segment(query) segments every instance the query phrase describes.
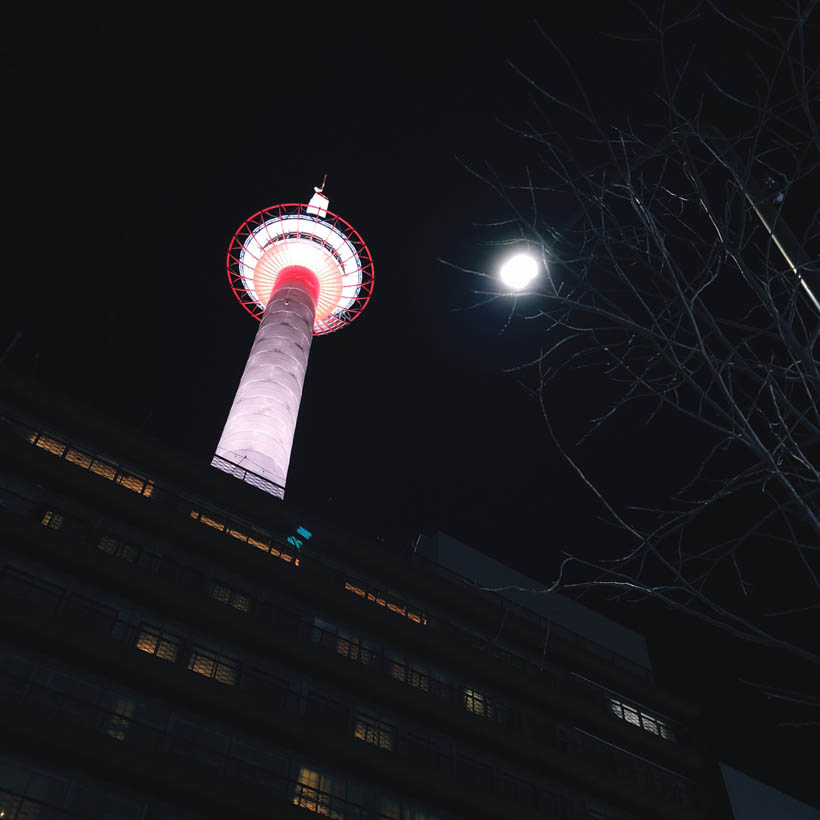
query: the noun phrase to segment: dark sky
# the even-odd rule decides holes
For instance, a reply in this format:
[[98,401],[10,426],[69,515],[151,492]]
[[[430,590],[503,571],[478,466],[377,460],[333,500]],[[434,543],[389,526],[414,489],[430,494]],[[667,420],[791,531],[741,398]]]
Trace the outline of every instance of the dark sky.
[[[512,60],[556,92],[570,91],[567,70],[532,22],[533,9],[432,11],[418,6],[382,6],[382,12],[268,4],[263,7],[155,15],[118,8],[115,14],[73,8],[8,27],[6,184],[8,211],[0,346],[23,333],[7,362],[207,464],[213,453],[257,326],[231,295],[225,271],[225,252],[233,232],[251,213],[278,202],[305,201],[326,172],[330,208],[358,228],[376,264],[374,297],[363,315],[346,330],[314,341],[288,480],[289,502],[354,525],[360,532],[402,538],[440,529],[533,575],[549,581],[565,549],[603,556],[616,535],[600,521],[602,513],[550,444],[536,405],[507,370],[532,357],[540,341],[539,326],[516,315],[508,324],[509,301],[477,308],[476,280],[438,261],[492,273],[501,258],[502,231],[481,226],[508,216],[494,193],[465,170],[464,163],[521,179],[533,149],[504,125],[522,126],[532,114],[530,90],[507,64]],[[628,4],[608,4],[604,15],[577,3],[550,3],[542,24],[576,66],[604,117],[637,110],[650,99],[655,62],[643,46],[600,36],[637,25]],[[678,481],[687,450],[667,429],[646,429],[637,417],[580,451],[617,503],[654,501]],[[643,626],[675,683],[713,701],[708,715],[719,722],[730,701],[763,709],[751,694],[738,695],[733,670],[725,665],[709,677],[691,672],[697,655],[656,645],[708,639],[673,620],[649,623],[633,610],[620,619]],[[736,708],[720,739],[740,769],[746,764],[791,790],[808,789],[808,775],[789,753],[795,737],[759,724],[754,754],[746,738],[732,737],[747,718]],[[548,401],[558,431],[571,443],[605,389],[583,373],[568,379]],[[564,206],[546,201],[541,216],[565,221]],[[702,31],[705,52],[716,33]],[[715,642],[709,663],[725,650]]]

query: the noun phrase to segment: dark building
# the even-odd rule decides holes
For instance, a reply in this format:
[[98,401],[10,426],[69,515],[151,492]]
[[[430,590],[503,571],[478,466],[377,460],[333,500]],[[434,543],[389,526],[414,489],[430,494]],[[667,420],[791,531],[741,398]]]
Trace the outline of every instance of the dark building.
[[522,593],[534,583],[444,535],[419,539],[412,548],[354,537],[356,509],[348,531],[303,516],[277,500],[206,465],[187,461],[6,374],[0,383],[0,521],[3,533],[0,596],[3,622],[0,775],[0,807],[4,820],[83,817],[162,820],[323,816],[348,819],[551,818],[558,820],[683,820],[729,816],[716,764],[703,754],[695,707],[655,685],[642,637],[557,594]]

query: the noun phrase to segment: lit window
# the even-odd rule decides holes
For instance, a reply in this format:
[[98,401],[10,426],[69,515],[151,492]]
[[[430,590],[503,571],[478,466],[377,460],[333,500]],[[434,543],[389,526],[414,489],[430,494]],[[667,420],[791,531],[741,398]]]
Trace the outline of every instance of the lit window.
[[359,639],[352,636],[346,636],[339,634],[336,639],[336,652],[341,655],[349,659],[367,665],[373,659],[374,653]]
[[46,527],[55,530],[60,530],[63,526],[65,522],[65,519],[63,515],[52,510],[48,510],[44,514],[41,520],[41,524]]
[[225,524],[222,522],[210,517],[206,515],[201,515],[199,518],[200,522],[210,527],[223,531],[225,528]]
[[638,711],[629,706],[623,705],[623,719],[627,722],[631,724],[636,726],[640,726],[640,722],[639,715]]
[[116,466],[110,463],[96,458],[91,462],[90,471],[107,479],[113,481],[116,476]]
[[250,612],[251,598],[243,592],[234,591],[231,602],[231,606],[240,611],[245,612]]
[[609,709],[613,715],[666,740],[675,741],[675,735],[671,727],[661,719],[646,713],[633,706],[628,705],[614,698],[609,698]]
[[250,607],[251,599],[249,595],[238,591],[218,582],[214,582],[210,587],[209,591],[209,595],[212,599],[246,613],[250,612]]
[[351,583],[346,581],[345,584],[345,589],[349,591],[353,592],[359,596],[363,597],[366,595],[365,590]]
[[394,602],[387,602],[387,608],[392,611],[403,616],[407,616],[407,611],[405,606],[398,604]]
[[135,563],[139,555],[139,549],[125,542],[119,540],[109,535],[105,534],[99,537],[97,548],[104,552],[131,563]]
[[[277,558],[298,567],[301,562],[290,553],[272,547],[270,539],[265,537],[260,534],[237,527],[233,523],[208,514],[200,510],[192,509],[189,513],[190,517],[210,527],[225,533],[240,541],[249,543],[256,548],[266,552]],[[150,492],[146,491],[142,493],[149,496]],[[149,486],[153,487],[150,481]]]
[[65,455],[66,460],[84,469],[89,469],[92,462],[92,458],[89,454],[71,447]]
[[137,648],[164,660],[175,662],[181,645],[181,640],[164,632],[143,625],[140,630],[136,644]]
[[427,626],[428,620],[425,614],[419,610],[412,609],[406,603],[377,590],[365,588],[361,583],[357,583],[347,579],[344,584],[344,589],[364,598],[401,616],[406,617],[416,623]]
[[356,717],[354,728],[354,737],[384,750],[393,751],[393,734],[394,730],[392,726],[376,718],[361,714]]
[[390,664],[391,675],[393,678],[425,692],[429,692],[430,686],[430,680],[429,675],[417,669],[407,666],[403,663],[393,660]]
[[154,483],[140,476],[124,472],[118,472],[115,464],[93,456],[83,450],[69,446],[63,442],[44,434],[39,435],[32,433],[28,440],[36,446],[58,456],[63,457],[71,463],[124,486],[147,497],[152,495],[154,488]]
[[342,797],[344,790],[344,782],[337,778],[322,775],[315,771],[302,767],[299,773],[292,804],[313,812],[330,817],[334,820],[344,820],[345,814],[345,806]]
[[138,493],[146,497],[150,497],[153,493],[154,486],[153,482],[149,481],[142,477],[134,474],[120,472],[116,478],[116,482],[130,490]]
[[220,584],[212,584],[210,591],[210,596],[221,603],[230,604],[231,590],[227,587]]
[[670,726],[658,720],[658,725],[660,737],[666,740],[675,741],[675,735],[673,731]]
[[196,673],[213,679],[226,685],[235,686],[238,680],[239,664],[234,660],[197,648],[191,654],[188,664],[188,669]]
[[65,452],[67,445],[63,442],[44,434],[38,437],[33,433],[29,440],[40,448],[57,456],[61,457]]
[[474,689],[468,688],[464,690],[464,701],[466,709],[473,714],[483,717],[494,719],[496,715],[495,705],[488,698],[485,694]]

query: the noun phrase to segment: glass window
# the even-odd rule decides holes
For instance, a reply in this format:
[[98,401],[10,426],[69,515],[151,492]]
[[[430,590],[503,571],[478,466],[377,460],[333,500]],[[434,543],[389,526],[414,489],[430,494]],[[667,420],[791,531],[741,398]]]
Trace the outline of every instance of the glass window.
[[92,457],[88,454],[80,450],[74,448],[70,448],[65,456],[66,460],[83,468],[84,469],[89,469],[92,462]]
[[[271,546],[271,539],[259,533],[248,527],[240,527],[220,516],[200,509],[191,509],[189,513],[190,517],[210,527],[225,533],[240,541],[248,543],[256,548],[266,552],[279,559],[296,566],[300,566],[300,560],[288,552],[282,551]],[[151,495],[146,490],[143,495]],[[147,483],[153,487],[151,481]]]
[[393,751],[394,727],[386,722],[372,716],[361,713],[356,716],[354,724],[354,737],[358,739],[388,751]]
[[104,552],[131,563],[135,563],[138,559],[140,550],[136,547],[106,534],[104,534],[99,537],[97,544],[97,548]]
[[220,582],[213,582],[209,589],[209,595],[212,599],[246,613],[250,612],[251,604],[251,597],[247,594],[234,589]]
[[404,602],[381,591],[367,587],[364,583],[349,579],[344,582],[344,589],[354,594],[389,610],[418,624],[427,625],[429,620],[422,611],[410,607]]
[[208,651],[201,648],[195,648],[192,652],[188,664],[188,669],[196,673],[213,679],[226,685],[235,686],[238,680],[239,663],[232,659]]
[[629,723],[633,725],[640,726],[639,714],[637,710],[627,705],[623,705],[623,715],[625,720]]
[[608,698],[609,711],[615,716],[666,740],[675,741],[675,736],[671,727],[664,721],[643,711],[637,707],[626,704],[615,698]]
[[44,514],[41,520],[41,524],[46,527],[54,530],[58,530],[62,529],[65,523],[65,518],[63,515],[52,510],[47,510]]
[[673,741],[676,739],[674,731],[665,722],[658,721],[659,733],[663,739]]
[[427,673],[413,667],[405,664],[402,660],[393,658],[390,662],[390,673],[393,678],[428,693],[430,689],[430,678]]
[[142,651],[167,661],[175,662],[181,647],[181,640],[162,631],[143,624],[138,633],[136,647]]
[[90,471],[107,479],[113,481],[116,475],[116,469],[115,465],[97,458],[95,458],[91,464]]
[[321,774],[314,770],[302,767],[300,769],[294,793],[293,804],[307,810],[339,820],[344,820],[345,816],[344,793],[344,783],[343,779]]
[[366,593],[363,588],[352,583],[346,580],[344,587],[347,590],[352,592],[357,595],[361,597],[365,597]]
[[32,434],[30,441],[40,448],[59,457],[63,456],[67,447],[65,443],[45,434],[38,435]]
[[374,659],[374,654],[366,644],[358,638],[353,636],[348,633],[339,632],[336,639],[336,652],[346,658],[364,664],[368,664]]
[[464,691],[464,700],[465,706],[469,712],[476,715],[492,719],[496,718],[496,712],[495,705],[489,699],[486,694],[474,689],[466,688]]
[[146,497],[150,497],[153,493],[154,483],[142,477],[134,474],[124,472],[120,472],[115,479],[117,483],[125,487]]
[[211,584],[210,597],[221,603],[229,604],[231,599],[231,591],[228,587],[218,583]]

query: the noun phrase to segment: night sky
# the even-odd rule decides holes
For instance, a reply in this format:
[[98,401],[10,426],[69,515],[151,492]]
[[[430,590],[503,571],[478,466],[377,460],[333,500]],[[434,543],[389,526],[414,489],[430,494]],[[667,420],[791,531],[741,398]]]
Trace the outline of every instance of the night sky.
[[[118,7],[115,15],[74,8],[7,27],[5,294],[0,327],[0,350],[23,332],[6,363],[207,465],[212,456],[257,326],[236,301],[226,280],[225,253],[232,234],[254,211],[281,202],[305,201],[326,172],[330,208],[358,229],[375,259],[375,290],[366,312],[346,330],[314,340],[288,480],[288,502],[361,532],[407,542],[419,532],[445,532],[548,582],[565,550],[604,557],[620,537],[550,443],[535,403],[517,381],[527,375],[508,371],[534,356],[541,341],[539,324],[523,319],[529,305],[501,299],[480,307],[483,282],[446,264],[493,273],[503,256],[504,228],[485,227],[509,217],[496,195],[465,168],[492,169],[520,182],[534,149],[511,130],[533,117],[531,91],[508,63],[512,61],[560,94],[570,89],[566,68],[532,22],[535,14],[573,63],[605,118],[651,106],[654,54],[633,42],[600,36],[639,25],[628,4],[611,3],[603,16],[576,2],[489,13],[392,6],[375,15],[346,6],[331,14],[319,6],[282,4],[151,16]],[[796,751],[807,735],[775,728],[762,698],[737,684],[732,649],[676,616],[630,607],[614,616],[648,634],[664,681],[703,700],[724,760],[806,799],[819,800],[810,762]],[[690,458],[683,435],[667,425],[648,429],[637,416],[578,450],[617,504],[656,502],[677,486]],[[575,374],[547,402],[561,438],[571,444],[608,395],[598,375]],[[541,217],[560,223],[569,219],[561,204],[543,201]],[[708,54],[720,35],[703,30],[702,52]],[[716,69],[734,77],[742,69],[724,61]]]

